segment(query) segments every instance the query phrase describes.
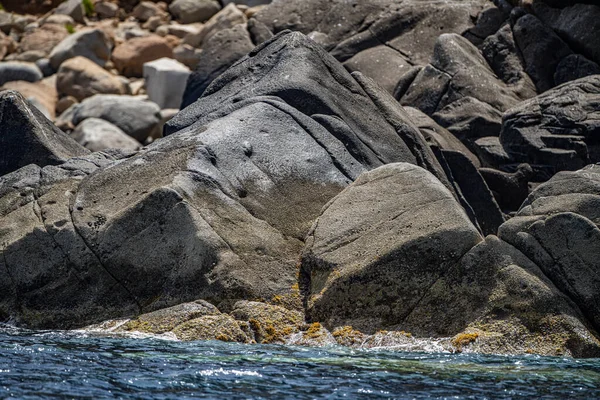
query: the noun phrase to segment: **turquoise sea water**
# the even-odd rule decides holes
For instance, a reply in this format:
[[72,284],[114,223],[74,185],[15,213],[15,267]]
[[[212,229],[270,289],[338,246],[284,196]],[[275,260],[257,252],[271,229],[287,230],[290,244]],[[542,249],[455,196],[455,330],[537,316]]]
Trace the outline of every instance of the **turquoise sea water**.
[[587,399],[600,398],[600,359],[584,360],[530,356],[513,357],[459,354],[406,353],[381,350],[353,350],[341,347],[309,348],[272,345],[245,345],[216,342],[192,342],[186,343],[157,339],[109,338],[80,333],[48,332],[27,332],[5,327],[0,329],[0,398],[90,398],[174,399],[189,398],[241,399],[249,398],[280,399],[346,398],[357,399],[411,398],[418,399],[441,398],[525,398]]

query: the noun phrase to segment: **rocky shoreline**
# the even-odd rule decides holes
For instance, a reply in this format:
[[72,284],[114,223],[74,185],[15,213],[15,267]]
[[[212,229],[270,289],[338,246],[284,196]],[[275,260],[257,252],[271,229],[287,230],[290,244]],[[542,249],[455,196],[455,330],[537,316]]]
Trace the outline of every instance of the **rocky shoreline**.
[[190,1],[121,3],[68,0],[40,16],[0,13],[0,146],[0,321],[32,329],[83,329],[114,334],[146,333],[184,339],[367,347],[600,357],[600,24],[600,6],[578,2],[549,0],[512,4],[503,0],[358,0]]

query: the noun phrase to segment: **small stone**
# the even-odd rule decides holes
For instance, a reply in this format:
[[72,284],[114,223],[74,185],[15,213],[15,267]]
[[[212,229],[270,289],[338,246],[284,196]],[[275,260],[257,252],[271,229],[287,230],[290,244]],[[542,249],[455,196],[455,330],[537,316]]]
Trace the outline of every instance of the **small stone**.
[[169,10],[174,17],[180,22],[185,24],[186,23],[203,22],[207,20],[217,13],[222,8],[218,1],[214,0],[176,0],[169,5]]
[[96,118],[89,118],[80,123],[70,135],[80,144],[93,152],[100,151],[110,148],[117,148],[130,151],[137,151],[141,146],[141,144],[129,136],[116,126],[104,120]]
[[156,35],[150,35],[144,37],[134,38],[116,47],[112,55],[112,59],[116,67],[121,74],[130,77],[139,77],[143,75],[143,64],[164,57],[172,58],[173,52],[167,40]]
[[67,96],[62,98],[57,102],[56,107],[56,113],[59,115],[75,104],[79,103],[78,102],[76,98],[72,96]]

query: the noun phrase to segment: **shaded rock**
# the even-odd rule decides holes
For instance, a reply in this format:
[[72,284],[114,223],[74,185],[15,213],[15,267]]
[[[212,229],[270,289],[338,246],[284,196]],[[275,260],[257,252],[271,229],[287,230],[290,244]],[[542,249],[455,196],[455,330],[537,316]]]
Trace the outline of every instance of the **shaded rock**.
[[600,63],[600,40],[596,34],[600,29],[600,8],[597,3],[591,4],[574,4],[570,7],[559,9],[554,9],[540,3],[535,4],[534,11],[538,18],[550,27],[573,48],[595,62]]
[[172,58],[173,54],[171,47],[166,39],[156,35],[148,35],[148,36],[132,38],[124,43],[117,46],[112,55],[112,61],[119,72],[124,75],[130,77],[141,77],[143,74],[143,64],[155,60],[165,57]]
[[56,112],[59,116],[61,114],[72,106],[78,103],[77,99],[71,96],[66,96],[60,99],[59,99],[57,103],[56,104]]
[[159,105],[160,109],[171,108],[177,108],[181,105],[182,99],[190,73],[190,70],[184,65],[172,59],[166,58],[162,58],[151,62],[145,63],[143,67],[145,84],[148,95],[150,100]]
[[61,118],[69,118],[73,125],[76,126],[87,118],[99,118],[109,122],[115,125],[127,134],[142,143],[152,132],[160,121],[160,108],[155,103],[132,96],[104,95],[95,95],[74,106],[69,115],[65,116],[61,116]]
[[543,92],[548,90],[555,86],[554,75],[557,67],[561,60],[573,52],[568,46],[553,30],[546,26],[537,18],[531,14],[527,14],[517,20],[513,28],[515,40],[523,56],[525,69],[536,85],[539,92]]
[[474,141],[473,148],[482,165],[486,167],[496,168],[505,164],[509,164],[513,162],[509,155],[505,151],[500,141],[499,137],[493,136],[488,137],[483,137]]
[[502,126],[502,113],[488,104],[480,101],[472,97],[464,97],[455,101],[433,114],[432,118],[461,140],[471,142],[481,137],[490,136],[499,136]]
[[575,170],[582,167],[588,163],[600,161],[600,154],[598,147],[599,118],[597,105],[600,98],[600,76],[595,75],[567,83],[523,103],[506,112],[503,117],[503,126],[500,140],[509,155],[516,161],[543,165],[555,172],[562,170]]
[[326,2],[313,0],[300,2],[275,2],[264,8],[254,18],[274,34],[287,29],[296,30],[306,34],[319,33],[321,38],[319,42],[339,60],[343,62],[365,49],[385,44],[407,56],[411,62],[421,64],[427,63],[436,40],[440,34],[452,32],[463,33],[473,26],[473,18],[490,5],[484,1],[476,1],[467,3],[459,1],[439,2],[396,2],[392,0],[376,0],[347,2],[338,0]]
[[42,73],[39,69],[36,64],[26,62],[10,61],[0,63],[0,85],[3,85],[8,82],[15,81],[20,81],[35,82],[40,80],[44,77]]
[[78,56],[62,63],[57,73],[56,88],[61,96],[72,96],[79,101],[81,101],[96,94],[126,94],[127,91],[124,82],[92,61],[84,57]]
[[46,55],[50,53],[52,49],[65,39],[69,35],[64,25],[54,24],[45,24],[41,27],[24,33],[19,43],[19,48],[21,52],[34,51],[41,51]]
[[84,11],[82,2],[79,0],[67,0],[60,4],[54,11],[55,14],[62,14],[70,16],[75,21],[81,23],[85,23],[84,17],[85,13]]
[[443,150],[442,153],[452,173],[452,180],[458,185],[463,196],[473,211],[479,226],[484,236],[491,234],[496,234],[500,225],[504,222],[504,217],[491,191],[473,163],[463,154],[459,152],[451,150]]
[[492,191],[496,200],[503,210],[515,211],[518,210],[523,202],[529,194],[529,182],[534,174],[533,169],[527,164],[520,164],[514,173],[505,172],[489,168],[480,168],[479,172],[486,182],[488,186]]
[[508,23],[494,34],[486,38],[481,47],[482,53],[489,65],[499,78],[519,93],[519,98],[524,99],[530,98],[537,95],[535,85],[524,69],[523,62],[516,44],[511,26]]
[[483,240],[453,196],[433,175],[416,166],[400,163],[386,165],[362,175],[327,205],[315,223],[307,239],[301,262],[300,282],[301,290],[305,295],[307,319],[324,322],[328,326],[351,325],[364,332],[370,332],[401,323],[410,313],[431,285],[438,279],[473,246]]
[[102,119],[96,118],[87,118],[80,123],[71,134],[70,136],[83,146],[93,152],[100,151],[111,148],[117,148],[129,151],[137,151],[141,146],[141,144],[116,126]]
[[[198,61],[194,70],[190,76],[184,92],[181,104],[182,109],[196,101],[204,92],[213,80],[223,73],[236,62],[252,50],[254,46],[249,37],[246,28],[242,25],[238,25],[230,29],[226,29],[218,32],[210,37],[207,41],[198,57]],[[222,51],[227,47],[227,52]]]
[[[470,333],[474,346],[470,346],[470,351],[517,354],[532,352],[549,355],[571,355],[577,357],[595,357],[600,351],[600,344],[579,310],[544,274],[537,265],[515,248],[494,236],[490,236],[467,253],[464,257],[433,285],[407,318],[399,327],[419,336],[447,336],[462,332]],[[455,344],[461,344],[459,335],[454,338]]]
[[[42,169],[31,165],[1,178],[2,204],[2,266],[3,282],[11,282],[10,292],[3,292],[0,301],[0,314],[11,317],[12,322],[38,328],[53,326],[69,328],[108,318],[118,312],[128,315],[139,313],[139,307],[123,288],[101,266],[77,233],[72,223],[69,204],[75,189],[82,178],[104,166],[111,164],[115,159],[104,154],[97,153],[88,156],[71,159],[60,166],[47,166]],[[68,137],[68,140],[83,152],[87,152]],[[19,198],[19,202],[6,203],[11,198]],[[18,297],[18,304],[11,299],[11,294]]]
[[42,73],[44,77],[48,77],[56,73],[56,72],[50,63],[49,59],[45,58],[38,59],[35,63],[38,67]]
[[557,66],[554,76],[554,81],[557,86],[567,82],[592,75],[596,75],[600,74],[600,66],[581,55],[572,54],[562,59]]
[[598,268],[597,257],[600,252],[600,236],[598,207],[599,197],[600,168],[596,165],[592,165],[575,172],[560,172],[548,182],[539,186],[529,197],[515,216],[500,228],[500,237],[519,249],[539,266],[544,273],[559,289],[573,300],[597,330],[600,326],[600,294],[597,289],[600,284],[600,272]]
[[84,56],[102,67],[110,58],[111,45],[107,37],[103,31],[99,29],[87,29],[76,32],[70,35],[60,42],[51,52],[49,56],[50,62],[53,67],[56,71],[65,60],[79,56]]
[[29,164],[35,164],[42,166],[59,164],[72,157],[85,155],[89,152],[79,145],[56,127],[34,107],[30,106],[26,100],[17,92],[8,90],[0,93],[0,176],[14,171]]
[[[185,129],[193,129],[201,126],[207,120],[212,120],[229,108],[235,110],[256,98],[266,96],[265,101],[281,101],[297,109],[306,116],[312,115],[314,120],[344,144],[348,152],[343,157],[352,156],[363,165],[373,168],[389,162],[404,161],[421,164],[445,181],[444,173],[418,130],[391,96],[387,96],[359,74],[351,76],[317,45],[301,34],[285,32],[257,48],[216,79],[205,91],[202,97],[192,106],[185,109],[165,126],[166,135]],[[349,165],[340,158],[335,164],[344,165],[344,174],[355,179],[361,169],[353,160]],[[339,148],[338,142],[322,142],[328,149]],[[339,103],[339,99],[345,99],[346,103]]]
[[179,22],[184,23],[204,22],[217,13],[222,8],[219,2],[215,0],[174,0],[169,6],[169,11]]
[[418,128],[430,146],[434,146],[444,150],[452,150],[464,154],[476,167],[480,167],[480,163],[477,157],[455,136],[450,132],[436,123],[434,120],[416,108],[410,107],[405,107],[405,110],[410,118]]
[[[60,297],[72,295],[57,283],[61,278],[43,271],[60,271],[67,264],[62,253],[30,265],[30,270],[39,271],[47,287],[58,284],[48,304],[28,303],[31,310],[45,310],[45,325],[62,323],[55,316],[77,310],[69,321],[77,319],[89,323],[111,317],[135,315],[202,298],[228,310],[238,300],[269,299],[273,301],[297,293],[297,259],[308,231],[324,205],[363,172],[387,162],[402,161],[423,165],[437,173],[441,168],[423,138],[395,100],[359,73],[350,74],[322,49],[299,33],[287,33],[260,47],[213,82],[204,97],[172,119],[164,130],[169,134],[133,154],[121,155],[118,161],[86,167],[92,174],[79,172],[83,167],[62,166],[58,172],[71,182],[66,196],[64,187],[56,186],[57,202],[50,207],[68,222],[62,225],[65,253],[84,276],[89,271],[103,270],[113,278],[112,282],[89,281],[87,290],[72,286],[91,301],[97,295],[114,305],[99,313],[85,301],[75,308],[61,306]],[[63,113],[64,119],[82,120],[84,108],[89,117],[104,109],[123,117],[122,96],[95,95]],[[35,243],[23,242],[20,249],[45,248],[47,242],[36,242],[35,227],[20,224],[14,212],[3,222],[0,242],[11,248],[20,247],[19,240],[4,240],[4,236],[26,236]],[[232,320],[222,316],[206,316],[186,322],[189,331],[213,332],[221,319]],[[7,306],[2,313],[21,325],[38,326],[40,322],[17,308]],[[10,283],[0,294],[0,304],[15,302],[15,287]],[[138,123],[147,114],[138,103],[126,121]],[[12,197],[0,197],[0,202],[21,204],[17,193]],[[18,251],[8,264],[17,266],[26,253]],[[247,336],[249,321],[238,321],[236,326]],[[128,297],[106,295],[112,290],[124,290]],[[84,264],[82,251],[95,255]],[[194,333],[180,337],[203,337]],[[59,220],[52,219],[49,223],[60,225]],[[72,179],[69,171],[79,177]]]

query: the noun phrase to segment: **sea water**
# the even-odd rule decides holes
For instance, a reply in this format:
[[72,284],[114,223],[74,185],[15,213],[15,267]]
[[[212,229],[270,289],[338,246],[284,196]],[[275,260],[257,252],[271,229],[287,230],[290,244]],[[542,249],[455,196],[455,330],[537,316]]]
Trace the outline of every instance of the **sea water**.
[[298,399],[335,398],[363,399],[497,398],[600,399],[600,359],[579,359],[526,356],[494,356],[466,354],[401,352],[383,349],[358,350],[341,347],[310,348],[278,345],[247,345],[216,342],[180,342],[154,338],[114,338],[79,332],[35,332],[0,326],[0,398],[80,398],[169,399],[198,398],[233,399]]

